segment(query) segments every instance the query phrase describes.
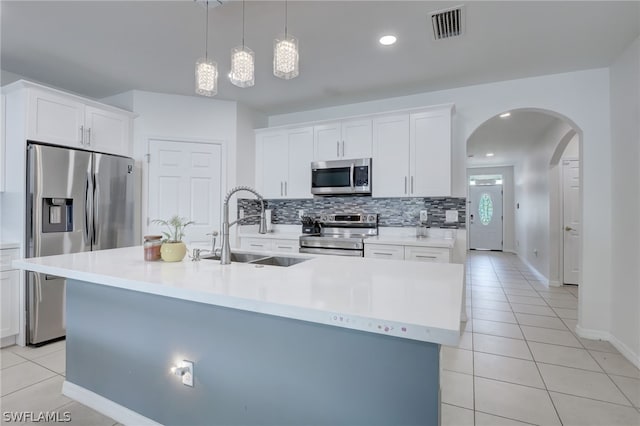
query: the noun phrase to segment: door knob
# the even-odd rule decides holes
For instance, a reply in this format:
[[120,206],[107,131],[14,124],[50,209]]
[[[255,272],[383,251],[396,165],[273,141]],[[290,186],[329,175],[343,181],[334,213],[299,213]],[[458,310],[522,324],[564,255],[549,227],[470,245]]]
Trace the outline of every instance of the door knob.
[[570,231],[574,230],[574,229],[568,226],[566,226],[565,229],[565,231]]

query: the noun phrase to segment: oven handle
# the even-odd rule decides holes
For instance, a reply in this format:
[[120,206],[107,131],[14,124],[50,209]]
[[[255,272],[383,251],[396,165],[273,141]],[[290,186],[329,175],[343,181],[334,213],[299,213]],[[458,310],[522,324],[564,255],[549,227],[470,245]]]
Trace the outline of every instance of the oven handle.
[[347,256],[354,257],[364,257],[364,250],[337,249],[315,248],[302,247],[299,249],[299,253],[315,254],[328,255]]

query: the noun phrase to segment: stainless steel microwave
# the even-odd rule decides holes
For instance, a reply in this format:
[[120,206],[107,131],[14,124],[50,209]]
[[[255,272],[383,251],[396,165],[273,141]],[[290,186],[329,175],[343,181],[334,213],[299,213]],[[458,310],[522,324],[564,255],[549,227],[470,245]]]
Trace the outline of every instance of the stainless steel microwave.
[[370,195],[372,191],[371,186],[371,158],[366,158],[362,159],[340,160],[315,162],[311,162],[311,193],[315,195]]

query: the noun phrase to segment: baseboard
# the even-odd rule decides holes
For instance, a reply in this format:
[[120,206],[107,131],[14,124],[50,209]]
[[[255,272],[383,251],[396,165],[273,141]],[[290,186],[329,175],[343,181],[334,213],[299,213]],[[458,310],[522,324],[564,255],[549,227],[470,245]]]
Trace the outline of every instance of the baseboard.
[[3,348],[9,346],[11,346],[17,344],[16,336],[10,336],[0,339],[0,347]]
[[581,328],[579,324],[576,327],[576,332],[580,337],[595,340],[601,340],[608,341],[613,346],[629,361],[640,370],[640,354],[635,353],[625,344],[610,333],[605,331]]
[[549,282],[549,286],[557,287],[561,287],[562,285],[559,281],[555,280],[550,280]]
[[538,279],[540,281],[547,285],[549,285],[549,279],[541,273],[528,261],[519,254],[517,252],[516,254],[521,261],[527,266]]
[[160,424],[127,408],[93,392],[87,389],[65,380],[63,384],[62,391],[64,395],[89,407],[96,411],[117,421],[125,425],[148,426],[161,426]]

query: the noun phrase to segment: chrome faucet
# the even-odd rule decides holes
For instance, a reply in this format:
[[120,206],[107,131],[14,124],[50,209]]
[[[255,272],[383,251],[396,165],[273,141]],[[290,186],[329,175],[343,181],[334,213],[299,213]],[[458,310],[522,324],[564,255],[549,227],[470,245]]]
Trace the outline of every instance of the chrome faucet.
[[[265,234],[267,229],[266,222],[264,204],[264,199],[257,191],[247,186],[239,186],[230,190],[225,197],[223,207],[222,241],[220,260],[222,265],[230,264],[231,252],[229,240],[229,228],[240,221],[253,217],[260,217],[259,232],[261,234]],[[257,197],[261,204],[261,211],[260,215],[256,215],[246,216],[230,223],[229,220],[229,200],[232,195],[240,191],[247,191],[252,193]]]

